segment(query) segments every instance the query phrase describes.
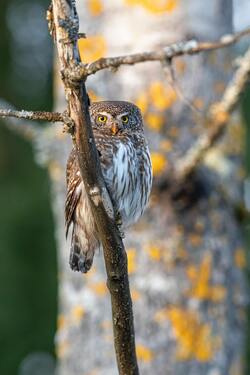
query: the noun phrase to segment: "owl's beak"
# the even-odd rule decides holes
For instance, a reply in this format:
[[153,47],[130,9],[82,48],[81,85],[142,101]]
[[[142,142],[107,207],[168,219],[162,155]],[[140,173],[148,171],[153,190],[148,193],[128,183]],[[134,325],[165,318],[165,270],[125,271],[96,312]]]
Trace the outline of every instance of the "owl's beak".
[[119,127],[117,123],[112,123],[111,130],[112,135],[116,135],[118,133],[119,129]]

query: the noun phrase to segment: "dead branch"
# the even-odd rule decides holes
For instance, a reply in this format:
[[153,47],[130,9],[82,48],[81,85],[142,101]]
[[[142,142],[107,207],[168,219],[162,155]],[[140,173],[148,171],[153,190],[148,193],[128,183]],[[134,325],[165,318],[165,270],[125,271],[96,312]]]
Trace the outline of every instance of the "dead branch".
[[208,117],[206,121],[209,125],[208,130],[201,135],[192,147],[175,165],[175,178],[179,180],[184,180],[193,172],[207,151],[217,140],[223,133],[228,122],[230,113],[232,112],[239,101],[240,97],[248,82],[250,75],[250,47],[241,59],[240,58],[239,66],[235,73],[233,78],[229,83],[220,102],[213,104],[208,112]]
[[109,68],[117,68],[122,65],[133,65],[139,63],[151,61],[157,61],[162,62],[173,59],[175,57],[185,55],[191,55],[203,52],[224,48],[233,44],[243,37],[250,34],[250,27],[240,32],[233,34],[227,34],[223,36],[217,41],[213,42],[209,41],[205,42],[199,42],[195,39],[173,43],[158,50],[115,57],[101,58],[89,64],[79,64],[74,71],[65,71],[65,74],[73,80],[80,80],[101,70]]
[[29,111],[23,110],[19,111],[10,109],[0,109],[0,117],[6,118],[7,117],[13,117],[21,119],[32,120],[36,121],[35,120],[51,122],[64,122],[65,120],[65,115],[61,113],[55,112],[35,111]]
[[66,79],[65,71],[74,72],[76,64],[80,61],[77,47],[78,27],[78,17],[74,1],[60,0],[53,0],[53,18],[55,25],[55,29],[56,43],[58,51],[60,67],[64,84],[66,97],[68,102],[68,112],[75,124],[75,133],[73,138],[77,153],[79,166],[81,174],[91,205],[92,210],[103,247],[108,281],[107,282],[110,291],[112,304],[114,338],[117,362],[120,374],[125,375],[135,375],[139,373],[136,358],[132,303],[130,293],[127,269],[127,257],[120,234],[114,221],[114,216],[112,204],[104,181],[102,175],[99,159],[94,140],[90,119],[88,98],[84,84],[80,82],[73,82]]
[[[20,125],[20,120],[19,122],[20,117],[16,118],[10,115],[6,116],[5,115],[1,115],[1,109],[0,111],[0,119],[1,117],[5,119],[6,126],[17,134],[28,140],[32,140],[36,137],[38,132],[39,132],[40,128],[38,127],[36,122],[30,120],[24,119]],[[0,106],[3,107],[7,108],[11,108],[12,111],[16,112],[16,111],[11,104],[5,101],[4,99],[0,98]],[[10,110],[2,110],[5,111],[5,112]]]

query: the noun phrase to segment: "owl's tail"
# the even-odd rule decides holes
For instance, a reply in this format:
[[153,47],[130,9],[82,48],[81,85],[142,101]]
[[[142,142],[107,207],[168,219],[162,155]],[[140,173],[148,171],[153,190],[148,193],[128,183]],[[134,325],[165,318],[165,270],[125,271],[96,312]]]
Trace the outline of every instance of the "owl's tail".
[[99,241],[95,239],[94,241],[87,241],[85,232],[76,225],[74,225],[72,237],[69,262],[71,269],[75,271],[79,271],[83,273],[87,273],[90,269],[92,265],[94,256],[95,250],[99,245]]

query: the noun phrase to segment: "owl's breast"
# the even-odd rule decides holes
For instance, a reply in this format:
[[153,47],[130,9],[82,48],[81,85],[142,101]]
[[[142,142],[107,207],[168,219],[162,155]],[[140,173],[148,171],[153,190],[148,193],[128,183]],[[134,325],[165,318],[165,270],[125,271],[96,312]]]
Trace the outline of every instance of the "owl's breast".
[[124,229],[136,222],[142,214],[148,201],[152,182],[151,166],[148,148],[145,146],[139,153],[133,143],[134,142],[120,142],[116,144],[116,148],[112,154],[112,162],[108,163],[102,163],[103,175],[115,205],[121,216]]

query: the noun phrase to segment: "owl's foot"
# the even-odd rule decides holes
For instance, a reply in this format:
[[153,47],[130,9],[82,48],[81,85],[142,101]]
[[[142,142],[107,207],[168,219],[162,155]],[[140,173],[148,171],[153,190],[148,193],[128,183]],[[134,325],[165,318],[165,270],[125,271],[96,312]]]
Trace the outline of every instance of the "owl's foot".
[[84,254],[79,247],[75,245],[76,246],[71,247],[69,263],[72,270],[75,271],[79,271],[83,273],[87,273],[91,267],[93,262],[93,255],[89,256],[90,255],[88,252]]

